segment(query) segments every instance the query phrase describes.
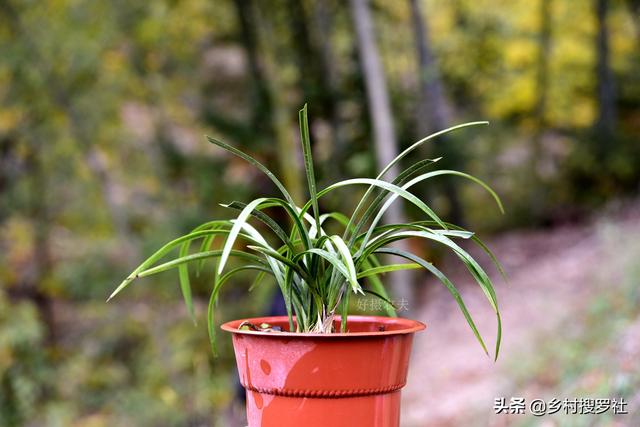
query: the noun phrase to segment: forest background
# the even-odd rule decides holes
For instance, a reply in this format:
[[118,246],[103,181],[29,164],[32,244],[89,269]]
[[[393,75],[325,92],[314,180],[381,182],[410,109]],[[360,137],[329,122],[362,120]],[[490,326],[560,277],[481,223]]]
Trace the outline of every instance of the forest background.
[[[205,322],[193,327],[180,301],[177,274],[167,273],[133,287],[109,305],[104,300],[124,276],[159,245],[204,221],[233,214],[218,204],[274,192],[260,173],[204,141],[206,133],[250,152],[277,171],[298,201],[305,197],[297,129],[297,109],[308,102],[320,187],[343,177],[374,176],[385,159],[429,133],[466,121],[489,120],[490,126],[462,130],[436,141],[411,159],[443,156],[442,167],[464,170],[492,184],[503,199],[508,214],[501,216],[481,191],[462,182],[444,179],[417,191],[448,219],[469,225],[483,236],[508,234],[515,230],[553,230],[584,222],[637,200],[640,183],[640,0],[445,0],[351,1],[269,0],[158,0],[143,2],[119,0],[7,0],[0,2],[0,426],[197,426],[218,423],[234,397],[233,357],[228,338],[223,340],[218,360],[209,353]],[[268,284],[244,298],[249,280],[238,280],[225,289],[219,320],[261,314],[268,310],[274,288]],[[201,314],[209,295],[211,274],[194,278],[195,300]],[[345,193],[322,204],[349,210],[358,195]],[[425,295],[409,300],[416,312]],[[428,257],[439,259],[435,248],[423,248]],[[395,214],[414,219],[418,212],[408,211]],[[453,314],[442,321],[462,322]],[[623,315],[635,320],[638,310]]]

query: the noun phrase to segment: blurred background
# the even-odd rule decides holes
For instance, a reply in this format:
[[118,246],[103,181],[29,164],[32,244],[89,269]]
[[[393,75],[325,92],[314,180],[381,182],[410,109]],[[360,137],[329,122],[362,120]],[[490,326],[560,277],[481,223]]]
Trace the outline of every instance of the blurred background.
[[[441,179],[415,190],[446,218],[477,230],[507,267],[508,284],[493,274],[504,315],[504,351],[496,365],[484,356],[450,297],[428,277],[420,277],[408,304],[412,315],[430,326],[417,338],[410,381],[404,394],[403,426],[640,426],[640,290],[640,198],[640,2],[636,0],[370,0],[158,0],[143,2],[119,0],[4,0],[0,2],[0,426],[233,426],[235,369],[229,337],[220,335],[220,357],[211,356],[203,317],[212,275],[192,277],[200,322],[194,327],[182,305],[175,271],[139,282],[107,305],[105,298],[125,276],[161,244],[208,220],[232,216],[219,203],[248,200],[260,194],[276,194],[269,181],[256,170],[207,143],[203,135],[209,134],[253,154],[277,173],[299,201],[306,197],[298,147],[297,110],[308,102],[319,186],[347,177],[374,176],[386,160],[424,135],[465,121],[490,120],[491,126],[468,128],[437,140],[406,160],[443,156],[441,167],[462,169],[490,183],[503,199],[507,213],[501,216],[484,191],[462,181]],[[495,397],[553,398],[626,398],[628,414],[541,417],[494,415]],[[249,278],[231,283],[223,292],[218,321],[266,313],[275,290],[269,282],[247,295]],[[427,247],[419,248],[453,276],[489,341],[496,326],[487,303],[454,261]],[[350,211],[359,196],[355,190],[324,200],[322,208]],[[417,218],[416,211],[394,212],[395,216]]]

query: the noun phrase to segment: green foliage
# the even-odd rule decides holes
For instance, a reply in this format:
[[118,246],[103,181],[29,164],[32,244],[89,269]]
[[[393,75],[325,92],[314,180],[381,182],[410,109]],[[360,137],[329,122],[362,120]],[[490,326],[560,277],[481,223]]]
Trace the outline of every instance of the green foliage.
[[221,358],[212,366],[207,355],[207,343],[198,338],[204,329],[196,329],[188,322],[179,320],[179,315],[166,315],[174,308],[158,299],[156,309],[166,313],[158,320],[152,312],[137,312],[136,319],[129,316],[135,306],[122,305],[107,311],[102,300],[87,304],[80,309],[61,311],[58,322],[64,326],[65,340],[54,349],[46,346],[47,338],[35,306],[26,301],[15,303],[0,291],[0,425],[10,427],[29,425],[55,426],[84,425],[109,426],[179,426],[212,420],[211,411],[219,412],[229,400],[230,381],[224,374],[234,361],[230,358]]
[[[383,180],[384,175],[405,156],[429,140],[462,127],[481,123],[474,123],[453,127],[420,140],[399,155],[380,172],[376,179],[366,178],[343,180],[317,192],[308,126],[307,105],[299,113],[302,148],[310,198],[302,207],[296,206],[290,194],[274,174],[254,158],[209,136],[209,141],[245,160],[266,174],[281,192],[285,199],[266,197],[256,199],[246,205],[236,202],[226,206],[241,208],[240,214],[233,220],[210,221],[199,226],[190,233],[167,243],[131,273],[111,295],[110,300],[136,279],[178,267],[183,298],[190,314],[194,315],[188,264],[211,258],[219,258],[208,310],[208,320],[211,342],[215,352],[213,315],[220,288],[234,274],[251,269],[273,276],[284,298],[291,332],[332,333],[335,314],[342,313],[341,328],[345,332],[350,293],[365,294],[358,278],[381,275],[387,272],[421,267],[435,275],[452,294],[484,351],[488,353],[486,346],[458,291],[448,278],[430,263],[413,253],[388,247],[393,242],[414,238],[439,243],[456,254],[482,289],[497,316],[498,326],[495,353],[497,359],[501,338],[501,322],[496,297],[491,280],[478,263],[453,240],[473,238],[472,233],[455,226],[450,229],[430,207],[407,190],[414,185],[440,175],[460,176],[478,183],[492,195],[501,211],[502,205],[497,195],[479,179],[458,171],[440,170],[417,175],[424,167],[436,163],[438,159],[411,165],[391,182]],[[355,185],[367,185],[367,189],[350,218],[339,212],[319,214],[319,198],[337,189]],[[404,224],[378,225],[390,205],[400,197],[416,206],[430,220]],[[264,211],[270,208],[283,209],[291,219],[291,230],[285,230]],[[279,242],[273,246],[264,235],[248,222],[253,217],[266,226]],[[381,265],[378,254],[393,255],[413,262],[404,264]],[[343,235],[328,234],[324,227],[327,220],[336,220],[343,228]],[[240,258],[246,263],[224,273],[230,257]],[[179,246],[179,257],[158,265],[160,260]],[[208,250],[219,235],[226,239],[221,250]],[[378,287],[370,293],[389,303],[384,287]],[[238,239],[246,241],[245,249],[233,249]],[[190,245],[201,240],[198,252],[190,253]]]
[[36,404],[44,392],[43,388],[46,372],[43,355],[33,349],[41,347],[43,340],[43,332],[34,307],[27,303],[22,303],[11,306],[4,293],[0,291],[0,425],[9,427],[21,425],[35,414]]

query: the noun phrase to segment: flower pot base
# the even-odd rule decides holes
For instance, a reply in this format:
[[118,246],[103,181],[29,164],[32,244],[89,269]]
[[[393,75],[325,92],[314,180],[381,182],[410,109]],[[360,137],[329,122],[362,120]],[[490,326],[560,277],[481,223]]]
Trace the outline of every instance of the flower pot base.
[[[247,416],[250,427],[318,427],[322,426],[377,427],[398,427],[400,417],[400,390],[405,384],[414,332],[424,329],[424,324],[407,319],[370,316],[350,316],[347,325],[348,333],[322,334],[303,334],[287,332],[268,332],[237,330],[243,320],[256,324],[267,323],[288,330],[287,317],[276,317],[237,320],[223,325],[223,329],[233,333],[233,342],[240,379],[247,392]],[[341,319],[336,319],[337,327]]]
[[352,427],[357,426],[394,427],[399,425],[400,415],[400,400],[401,394],[399,390],[381,394],[337,398],[291,397],[267,395],[247,390],[247,415],[249,422],[249,426],[310,427]]

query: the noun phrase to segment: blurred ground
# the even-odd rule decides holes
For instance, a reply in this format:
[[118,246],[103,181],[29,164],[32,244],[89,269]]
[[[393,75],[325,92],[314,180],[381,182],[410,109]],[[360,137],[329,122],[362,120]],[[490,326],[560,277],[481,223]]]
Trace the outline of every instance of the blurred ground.
[[[428,323],[427,331],[416,337],[409,382],[403,394],[403,426],[640,426],[640,378],[637,367],[640,356],[640,314],[638,307],[638,286],[640,250],[640,204],[632,203],[608,215],[607,219],[533,232],[511,232],[496,238],[489,245],[503,263],[509,277],[509,284],[500,283],[497,290],[504,328],[501,356],[495,364],[483,354],[453,300],[443,287],[434,282],[428,282],[427,302],[415,317]],[[518,397],[552,399],[591,397],[616,398],[624,397],[628,402],[629,415],[607,416],[586,415],[569,417],[558,414],[536,418],[529,415],[495,415],[493,407],[496,397]],[[452,281],[459,286],[484,336],[492,338],[495,317],[481,292],[472,285],[462,269],[456,272],[454,263],[449,264]]]

